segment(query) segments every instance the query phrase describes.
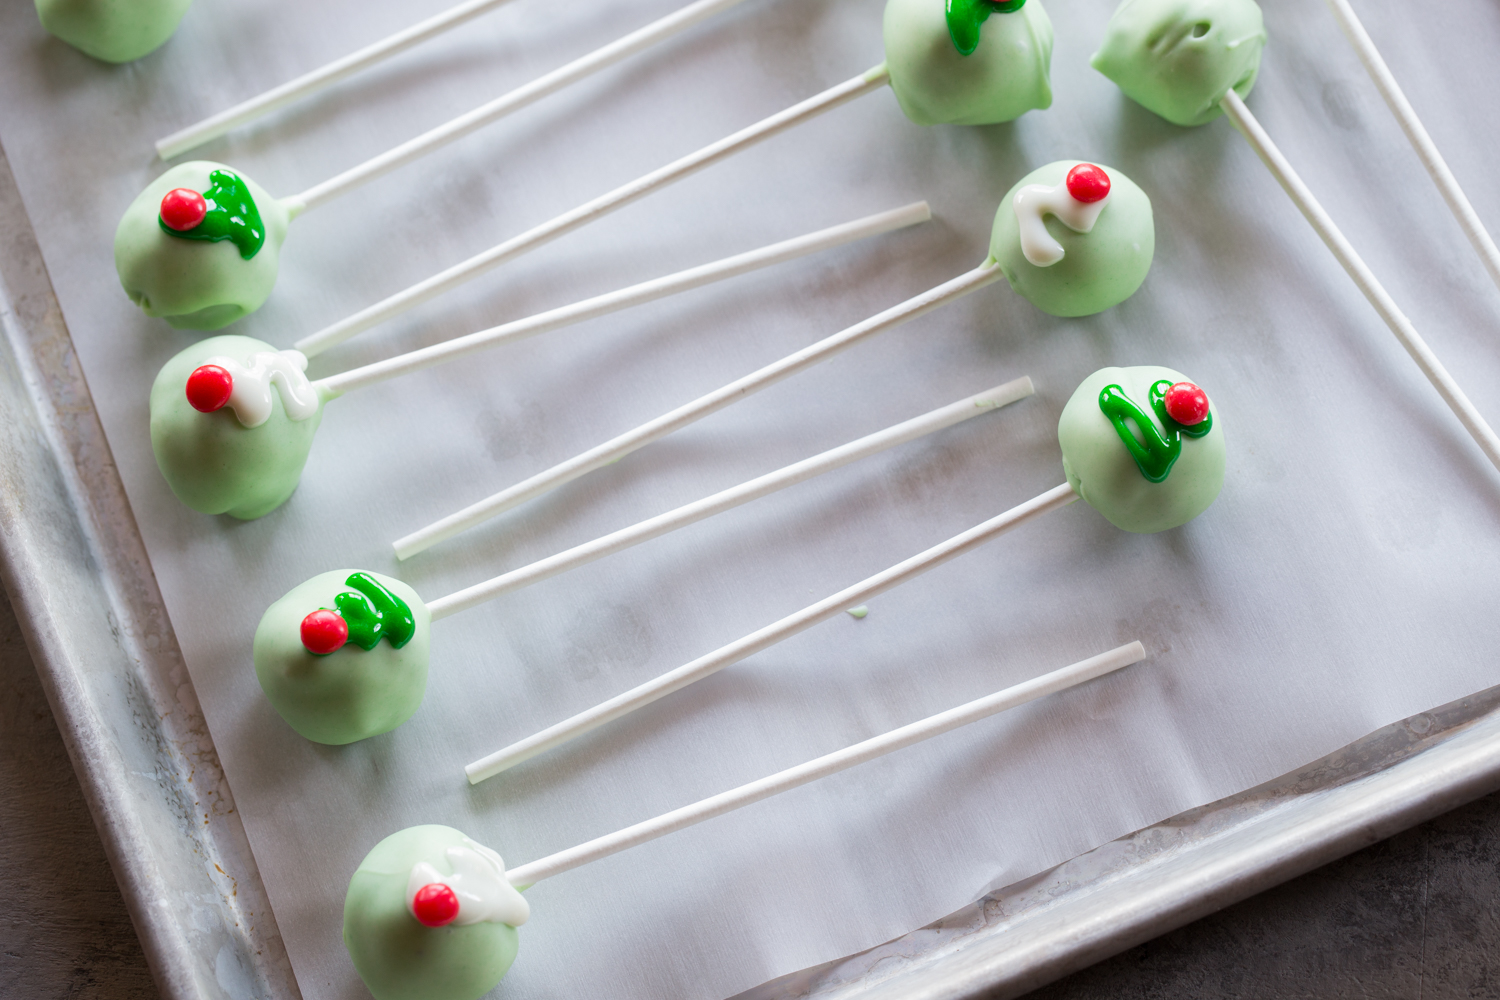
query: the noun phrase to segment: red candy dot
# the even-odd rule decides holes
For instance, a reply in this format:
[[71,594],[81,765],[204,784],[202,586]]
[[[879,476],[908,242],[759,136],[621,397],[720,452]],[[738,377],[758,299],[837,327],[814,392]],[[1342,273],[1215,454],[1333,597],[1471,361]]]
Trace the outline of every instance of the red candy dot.
[[1202,423],[1209,415],[1209,401],[1203,390],[1191,382],[1180,382],[1171,386],[1164,395],[1164,405],[1168,416],[1181,425],[1191,427]]
[[1111,181],[1106,171],[1100,167],[1087,163],[1080,163],[1070,170],[1066,179],[1066,186],[1071,196],[1078,201],[1088,204],[1096,203],[1107,197],[1111,189]]
[[451,923],[457,918],[459,911],[459,899],[449,886],[439,883],[429,883],[416,891],[412,904],[412,910],[418,921],[428,927],[437,928]]
[[343,647],[348,639],[348,625],[342,617],[333,611],[324,609],[312,612],[303,619],[300,629],[301,642],[309,652],[319,655],[324,655],[332,653]]
[[233,380],[229,371],[217,365],[203,365],[193,371],[186,382],[186,396],[192,408],[205,413],[212,413],[224,407],[229,400],[233,389]]
[[161,201],[160,216],[165,225],[178,232],[190,230],[201,224],[207,213],[207,203],[201,194],[191,189],[179,188],[168,192]]

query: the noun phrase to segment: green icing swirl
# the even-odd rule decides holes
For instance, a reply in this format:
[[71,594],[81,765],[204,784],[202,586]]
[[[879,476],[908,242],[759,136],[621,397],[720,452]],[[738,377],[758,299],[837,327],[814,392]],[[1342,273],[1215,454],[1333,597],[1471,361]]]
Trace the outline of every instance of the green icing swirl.
[[969,56],[974,52],[980,41],[982,25],[992,13],[1011,13],[1021,8],[1027,0],[947,0],[946,17],[949,32],[955,47],[962,56]]
[[[1161,483],[1167,479],[1182,450],[1182,435],[1200,439],[1212,431],[1213,419],[1211,412],[1202,423],[1191,427],[1179,423],[1168,415],[1164,402],[1165,394],[1175,382],[1160,379],[1149,389],[1149,402],[1165,431],[1159,429],[1117,383],[1108,385],[1099,393],[1099,406],[1134,459],[1143,476],[1152,483]],[[1139,433],[1139,438],[1126,424],[1127,419],[1134,423]]]
[[[114,260],[124,292],[149,316],[162,317],[174,327],[201,330],[218,329],[247,315],[262,306],[274,287],[279,267],[279,254],[296,206],[276,199],[249,177],[219,162],[191,161],[171,168],[144,188],[123,214],[115,235]],[[246,259],[234,243],[177,238],[183,234],[168,234],[159,223],[162,198],[173,189],[212,190],[211,176],[220,171],[233,172],[248,191],[260,215],[264,240],[260,252]]]
[[347,623],[349,630],[349,641],[368,651],[373,650],[382,638],[388,640],[393,648],[400,649],[408,643],[415,634],[416,624],[410,608],[403,600],[367,572],[355,572],[344,583],[355,590],[339,593],[334,600],[337,612]]
[[236,173],[220,169],[210,173],[211,187],[202,193],[208,206],[205,218],[190,230],[175,230],[158,215],[158,224],[165,233],[176,238],[214,242],[229,240],[235,245],[243,259],[250,260],[259,252],[265,241],[265,231],[256,203],[249,189]]
[[[393,730],[413,715],[423,700],[429,670],[430,612],[412,587],[391,577],[349,569],[325,572],[299,585],[266,609],[253,639],[253,662],[257,679],[275,711],[304,738],[327,745],[345,745]],[[389,643],[379,643],[379,635],[364,651],[358,646],[352,621],[349,644],[328,655],[314,655],[301,644],[301,623],[310,611],[336,605],[356,580],[383,590],[391,602],[410,615],[410,624],[401,626],[406,640],[401,642],[390,615],[384,621]],[[361,601],[370,594],[361,590]]]
[[[1131,451],[1124,447],[1118,429],[1099,403],[1106,387],[1119,386],[1127,398],[1148,399],[1153,386],[1193,380],[1178,371],[1159,366],[1138,366],[1125,368],[1109,367],[1093,373],[1077,387],[1060,416],[1057,435],[1069,484],[1091,506],[1117,527],[1133,533],[1155,533],[1182,525],[1203,513],[1218,497],[1226,476],[1227,455],[1224,429],[1211,400],[1210,413],[1214,418],[1211,429],[1198,438],[1180,442],[1180,453],[1172,467],[1170,477],[1154,482],[1145,476]],[[1149,408],[1139,410],[1143,437],[1149,425],[1165,439],[1171,428],[1165,421],[1156,427],[1157,415]]]

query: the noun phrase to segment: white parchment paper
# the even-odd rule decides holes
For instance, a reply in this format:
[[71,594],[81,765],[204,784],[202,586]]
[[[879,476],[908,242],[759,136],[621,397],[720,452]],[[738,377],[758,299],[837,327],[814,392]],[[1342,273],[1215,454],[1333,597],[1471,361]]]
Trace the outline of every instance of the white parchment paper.
[[[996,128],[917,128],[882,91],[695,177],[313,361],[322,374],[924,197],[935,206],[934,223],[377,387],[331,403],[299,492],[280,510],[252,524],[195,515],[174,500],[154,466],[147,435],[147,388],[163,362],[193,339],[140,315],[119,291],[110,240],[125,205],[157,172],[151,140],[437,10],[416,0],[198,0],[168,47],[130,67],[99,65],[44,35],[26,2],[0,11],[0,129],[306,998],[365,996],[338,938],[346,879],[377,840],[411,823],[450,823],[519,864],[1139,637],[1152,657],[1129,671],[536,886],[517,964],[496,995],[720,998],[793,970],[875,945],[1119,835],[1275,776],[1394,720],[1500,682],[1500,480],[1228,123],[1182,131],[1131,104],[1087,65],[1114,0],[1053,0],[1055,107]],[[234,329],[281,345],[686,152],[864,70],[881,59],[879,0],[751,0],[738,10],[294,223],[271,303]],[[1037,397],[435,625],[432,680],[418,715],[392,734],[340,749],[304,742],[269,709],[250,670],[250,636],[266,605],[309,575],[347,565],[399,574],[429,599],[1024,373],[1037,380]],[[1165,363],[1196,378],[1215,397],[1232,451],[1224,495],[1203,518],[1160,537],[1127,536],[1079,503],[834,621],[476,789],[464,783],[462,764],[799,608],[1061,482],[1055,420],[1075,385],[1098,366]],[[390,540],[968,268],[985,258],[991,214],[1006,189],[1032,167],[1063,157],[1091,158],[1127,172],[1154,198],[1157,262],[1141,293],[1103,316],[1057,321],[999,285],[872,342],[397,568]],[[1252,106],[1486,414],[1500,420],[1500,294],[1493,288],[1321,3],[1266,0],[1271,43]],[[677,0],[565,5],[522,0],[202,152],[288,195],[676,7]],[[1357,5],[1486,219],[1500,224],[1494,85],[1500,9],[1486,0]]]

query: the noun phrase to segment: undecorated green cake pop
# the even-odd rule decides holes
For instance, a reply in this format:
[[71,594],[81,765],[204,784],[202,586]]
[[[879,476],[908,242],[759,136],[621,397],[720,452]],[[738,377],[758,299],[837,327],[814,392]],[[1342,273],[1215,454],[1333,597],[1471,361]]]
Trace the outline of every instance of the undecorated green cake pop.
[[324,399],[303,373],[307,360],[297,351],[280,351],[265,342],[242,336],[222,335],[199,342],[167,361],[153,384],[149,404],[151,441],[158,466],[175,495],[191,508],[207,514],[226,514],[246,520],[262,516],[289,499],[305,466],[322,413]]
[[505,866],[501,856],[448,826],[424,825],[404,829],[384,839],[364,858],[349,883],[344,909],[342,938],[353,964],[375,1000],[475,1000],[492,990],[508,971],[518,951],[518,928],[530,917],[529,904],[505,877]]
[[35,0],[36,9],[42,25],[49,33],[90,56],[111,63],[129,62],[146,55],[165,43],[175,31],[192,0]]
[[1224,434],[1207,394],[1176,370],[1155,366],[1101,369],[1084,380],[1065,406],[1059,422],[1059,437],[1067,480],[1076,493],[1118,527],[1134,533],[1155,533],[1182,525],[1208,509],[1223,486],[1226,464]]
[[149,316],[164,318],[176,328],[216,330],[260,308],[274,287],[279,267],[279,254],[293,213],[252,180],[221,164],[196,160],[173,168],[151,183],[131,204],[119,223],[114,240],[115,265],[124,291]]
[[1049,74],[1053,42],[1052,25],[1039,0],[888,0],[884,15],[884,43],[891,84],[903,112],[915,123],[926,125],[945,123],[965,125],[993,124],[1014,120],[1029,110],[1050,108],[1052,97]]
[[275,710],[301,735],[317,743],[343,745],[388,732],[410,718],[423,700],[428,673],[431,617],[427,606],[409,585],[381,574],[347,569],[321,573],[292,590],[266,610],[254,635],[253,658],[257,678]]
[[1267,37],[1260,8],[1253,0],[1123,0],[1108,24],[1103,44],[1090,60],[1093,67],[1117,84],[1127,96],[1169,121],[1182,126],[1197,126],[1213,120],[1223,113],[1218,104],[1231,88],[1242,98],[1247,97],[1255,83]]
[[1075,160],[1062,160],[1043,166],[1020,180],[1005,196],[994,219],[990,252],[1014,290],[1046,313],[1062,317],[1092,315],[1122,302],[1139,288],[1149,271],[1154,253],[1154,223],[1150,198],[1119,170]]

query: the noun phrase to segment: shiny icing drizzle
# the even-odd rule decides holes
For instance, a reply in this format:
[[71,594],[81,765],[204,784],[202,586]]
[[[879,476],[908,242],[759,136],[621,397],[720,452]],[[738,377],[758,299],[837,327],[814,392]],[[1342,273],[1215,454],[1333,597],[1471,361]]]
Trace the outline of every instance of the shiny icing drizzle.
[[374,649],[383,637],[397,650],[405,646],[415,635],[416,623],[410,608],[402,599],[368,573],[356,572],[344,582],[353,590],[340,593],[335,598],[335,610],[348,626],[347,640],[368,651]]
[[1049,267],[1061,261],[1065,255],[1065,248],[1046,230],[1045,219],[1048,214],[1054,216],[1074,232],[1086,234],[1092,231],[1101,213],[1108,205],[1112,196],[1108,176],[1103,169],[1090,164],[1080,164],[1072,169],[1063,183],[1054,186],[1028,185],[1017,191],[1013,199],[1013,209],[1017,218],[1022,251],[1027,261],[1038,267]]
[[963,56],[970,56],[979,44],[982,25],[992,13],[1012,13],[1022,8],[1026,0],[946,0],[946,18],[950,36],[958,52]]
[[485,922],[503,923],[515,927],[525,924],[530,915],[529,904],[506,877],[503,858],[491,849],[465,838],[462,846],[450,847],[443,853],[454,874],[444,876],[430,863],[423,861],[412,866],[407,885],[406,898],[408,909],[414,918],[428,927],[439,927],[451,924],[461,926]]
[[[190,402],[203,412],[212,412],[226,405],[232,409],[241,424],[248,428],[258,427],[269,419],[273,409],[272,386],[279,390],[286,416],[293,421],[307,420],[318,413],[320,403],[317,391],[304,373],[309,360],[300,351],[285,350],[277,352],[258,352],[249,356],[244,362],[225,356],[209,358],[190,375],[187,389]],[[217,369],[228,376],[230,390],[227,396],[204,407],[195,396],[195,389],[207,381],[206,376],[220,374],[204,369]]]
[[[202,208],[184,206],[181,194],[185,189],[174,190],[165,197],[158,221],[162,231],[175,238],[215,242],[231,240],[245,261],[254,258],[265,242],[265,229],[253,197],[243,180],[232,171],[215,169],[210,175],[211,188],[202,193]],[[181,227],[201,210],[202,214],[196,225]],[[187,218],[182,217],[184,212],[190,212]]]
[[[1187,426],[1170,417],[1164,400],[1173,383],[1167,380],[1158,380],[1150,389],[1150,405],[1166,431],[1161,431],[1145,412],[1116,384],[1105,386],[1099,396],[1100,409],[1108,419],[1144,477],[1152,483],[1161,483],[1167,479],[1182,451],[1182,435],[1200,439],[1212,430],[1213,418],[1210,412],[1197,425]],[[1132,420],[1138,432],[1132,432],[1125,420]]]

